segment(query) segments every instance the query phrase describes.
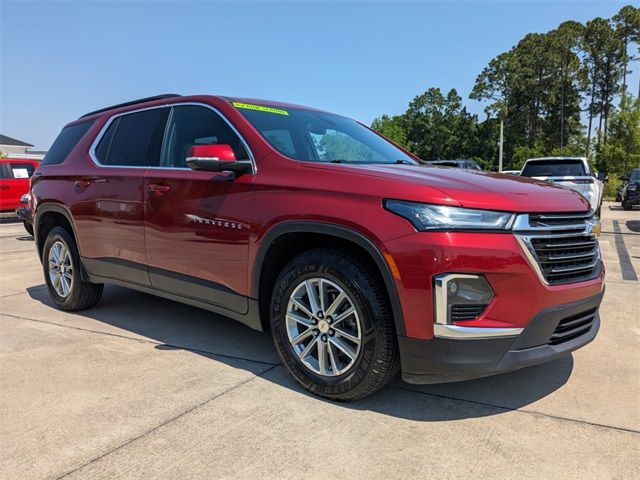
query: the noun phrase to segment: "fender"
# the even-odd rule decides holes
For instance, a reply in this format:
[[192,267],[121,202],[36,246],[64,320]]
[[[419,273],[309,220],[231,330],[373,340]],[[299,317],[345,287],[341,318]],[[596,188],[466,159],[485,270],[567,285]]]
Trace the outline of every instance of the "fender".
[[251,296],[255,299],[259,298],[260,280],[264,260],[270,245],[280,236],[290,233],[315,233],[329,235],[350,241],[363,248],[373,259],[383,279],[391,304],[397,335],[405,335],[404,322],[401,305],[395,283],[389,267],[380,251],[375,244],[361,233],[345,227],[323,222],[305,221],[289,221],[277,224],[269,229],[262,237],[254,262],[251,289]]
[[42,215],[48,212],[54,212],[63,215],[67,220],[71,226],[75,240],[79,251],[80,247],[77,241],[78,237],[75,224],[71,213],[67,207],[62,204],[53,202],[39,203],[33,215],[34,238],[40,259],[42,260],[41,253],[42,255],[42,245],[40,245],[40,241],[38,231],[40,220]]

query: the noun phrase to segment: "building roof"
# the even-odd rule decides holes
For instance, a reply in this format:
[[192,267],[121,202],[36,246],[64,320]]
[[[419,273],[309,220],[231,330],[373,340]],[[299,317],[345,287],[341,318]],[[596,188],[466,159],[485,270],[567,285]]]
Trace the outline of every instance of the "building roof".
[[30,144],[10,137],[0,134],[0,145],[12,146],[21,147],[32,147],[34,146]]

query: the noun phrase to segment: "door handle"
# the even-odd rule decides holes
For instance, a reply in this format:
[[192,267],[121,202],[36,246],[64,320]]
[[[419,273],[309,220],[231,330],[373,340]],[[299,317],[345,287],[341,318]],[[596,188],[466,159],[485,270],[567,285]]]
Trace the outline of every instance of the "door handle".
[[0,188],[0,190],[4,190],[9,189],[9,186],[7,185],[1,185]]
[[91,181],[87,180],[79,180],[75,182],[75,186],[79,188],[87,188],[91,185]]
[[147,187],[148,191],[159,194],[163,194],[169,191],[170,189],[170,185],[151,184]]

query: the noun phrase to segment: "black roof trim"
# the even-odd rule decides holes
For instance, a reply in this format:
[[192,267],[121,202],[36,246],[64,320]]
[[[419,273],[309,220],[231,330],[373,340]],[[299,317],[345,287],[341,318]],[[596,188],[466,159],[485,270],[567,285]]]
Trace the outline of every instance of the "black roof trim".
[[104,112],[115,109],[129,106],[152,101],[173,98],[182,96],[177,94],[161,94],[163,95],[158,95],[139,99],[110,106],[105,108],[99,109],[85,114],[78,118],[84,118],[95,114]]

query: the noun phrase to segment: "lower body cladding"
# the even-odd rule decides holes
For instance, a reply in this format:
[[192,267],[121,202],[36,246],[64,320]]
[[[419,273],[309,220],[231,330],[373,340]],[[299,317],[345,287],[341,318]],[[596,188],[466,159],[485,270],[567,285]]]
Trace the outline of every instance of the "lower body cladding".
[[475,337],[469,332],[458,338],[434,338],[430,340],[415,339],[402,336],[398,338],[402,364],[402,379],[409,383],[418,384],[438,383],[478,378],[503,373],[553,360],[566,355],[592,341],[599,330],[600,322],[598,311],[604,292],[579,301],[544,309],[534,316],[525,328],[511,332],[496,330],[496,336],[486,336],[489,329],[482,329],[482,333]]

